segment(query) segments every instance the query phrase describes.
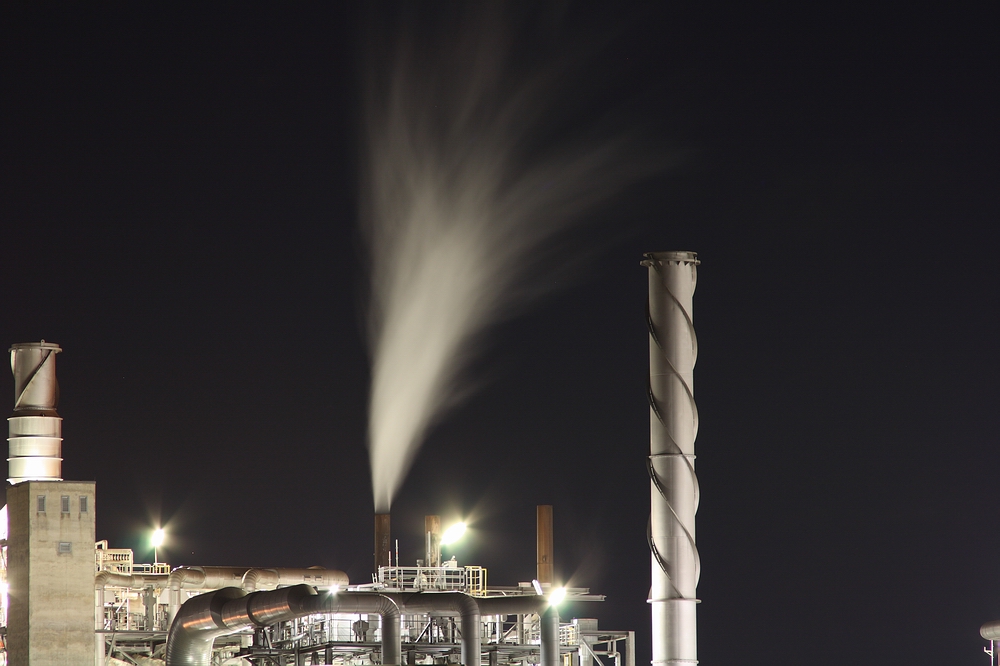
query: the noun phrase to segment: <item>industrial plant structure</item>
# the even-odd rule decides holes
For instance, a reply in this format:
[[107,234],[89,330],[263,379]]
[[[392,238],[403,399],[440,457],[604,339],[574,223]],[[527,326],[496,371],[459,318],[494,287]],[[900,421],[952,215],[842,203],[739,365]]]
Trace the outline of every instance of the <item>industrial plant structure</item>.
[[[351,582],[343,572],[318,568],[256,568],[241,566],[183,566],[135,563],[132,550],[111,548],[95,536],[95,482],[66,481],[61,478],[62,444],[55,365],[60,346],[45,341],[12,345],[10,352],[15,384],[14,414],[9,418],[9,474],[0,566],[4,604],[2,662],[16,666],[251,664],[326,665],[423,664],[582,666],[634,666],[634,632],[601,630],[595,618],[559,619],[559,600],[602,601],[584,588],[562,589],[553,580],[552,506],[538,506],[536,578],[503,586],[492,585],[484,568],[440,561],[441,521],[436,515],[425,518],[425,558],[408,566],[389,559],[389,515],[376,515],[372,580]],[[648,318],[651,360],[649,395],[652,429],[648,465],[653,503],[648,536],[653,572],[651,591],[653,664],[697,664],[695,612],[698,558],[693,535],[698,498],[693,448],[697,427],[692,374],[696,353],[691,314],[697,259],[692,252],[646,254],[650,283]]]

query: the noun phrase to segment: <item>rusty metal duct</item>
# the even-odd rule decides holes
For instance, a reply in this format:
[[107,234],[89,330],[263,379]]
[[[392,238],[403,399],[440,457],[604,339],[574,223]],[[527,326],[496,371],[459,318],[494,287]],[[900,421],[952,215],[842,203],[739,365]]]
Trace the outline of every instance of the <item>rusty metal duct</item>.
[[437,515],[427,515],[425,518],[425,532],[426,536],[425,553],[425,566],[430,567],[441,567],[441,518]]
[[14,413],[9,419],[9,434],[8,483],[15,484],[26,481],[61,481],[61,418],[57,415],[58,391],[55,367],[56,354],[62,351],[59,345],[43,341],[38,342],[13,344],[10,350],[11,364],[15,385]]
[[374,573],[377,574],[380,567],[390,566],[390,514],[387,513],[383,514],[375,514],[374,568]]
[[553,561],[554,551],[553,524],[553,505],[536,505],[536,579],[542,584],[552,584],[554,577],[554,565]]
[[641,264],[648,268],[649,293],[647,319],[649,332],[650,376],[648,393],[650,408],[650,455],[647,462],[651,491],[651,513],[648,535],[651,558],[652,582],[650,593],[652,624],[652,661],[654,665],[697,664],[696,590],[700,574],[700,562],[695,539],[695,516],[699,501],[699,491],[695,468],[695,442],[698,426],[693,374],[698,351],[693,322],[692,300],[696,285],[698,259],[695,252],[648,252]]

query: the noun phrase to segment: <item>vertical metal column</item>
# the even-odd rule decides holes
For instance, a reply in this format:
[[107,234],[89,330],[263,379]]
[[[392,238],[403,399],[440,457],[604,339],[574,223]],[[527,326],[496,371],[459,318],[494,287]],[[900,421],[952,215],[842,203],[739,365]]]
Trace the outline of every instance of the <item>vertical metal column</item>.
[[649,332],[650,374],[648,393],[650,408],[650,455],[647,462],[651,491],[651,512],[648,535],[651,558],[652,582],[650,593],[652,624],[652,665],[697,665],[696,589],[700,574],[700,561],[695,540],[695,516],[699,501],[699,491],[694,466],[698,418],[694,395],[693,372],[697,356],[697,343],[693,325],[692,300],[696,285],[698,259],[695,252],[648,252],[641,264],[648,268],[649,292],[647,319]]

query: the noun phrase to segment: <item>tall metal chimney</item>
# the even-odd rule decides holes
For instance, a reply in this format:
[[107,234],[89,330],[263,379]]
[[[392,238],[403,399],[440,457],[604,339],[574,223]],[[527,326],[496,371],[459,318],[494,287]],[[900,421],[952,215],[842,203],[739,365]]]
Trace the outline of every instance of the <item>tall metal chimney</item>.
[[27,481],[61,481],[61,418],[57,415],[58,391],[55,368],[56,354],[62,351],[59,345],[43,341],[15,344],[10,348],[11,366],[15,382],[14,413],[9,419],[9,476],[8,481],[11,485]]
[[386,567],[390,565],[390,514],[386,513],[378,514],[375,514],[375,529],[374,574],[378,574],[379,567]]
[[536,505],[536,579],[542,584],[552,584],[554,577],[554,564],[553,509],[552,505]]
[[697,665],[696,590],[700,574],[700,561],[695,540],[695,516],[699,501],[699,488],[694,466],[698,418],[694,395],[693,372],[697,355],[697,343],[693,326],[692,299],[696,285],[698,259],[695,252],[648,252],[641,264],[648,268],[649,288],[647,319],[649,333],[650,375],[648,394],[650,409],[650,455],[647,462],[651,489],[651,513],[648,536],[651,558],[652,582],[650,593],[652,624],[652,665]]

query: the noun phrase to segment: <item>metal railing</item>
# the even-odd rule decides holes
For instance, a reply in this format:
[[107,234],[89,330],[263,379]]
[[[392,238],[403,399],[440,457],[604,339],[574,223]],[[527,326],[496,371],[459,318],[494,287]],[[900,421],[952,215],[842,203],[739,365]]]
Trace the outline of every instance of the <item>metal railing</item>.
[[133,551],[130,549],[111,549],[99,547],[100,542],[95,550],[95,556],[96,572],[105,571],[127,575],[132,575],[133,571]]
[[486,596],[487,571],[484,567],[469,566],[464,568],[452,567],[379,567],[376,583],[387,590],[429,590],[460,591],[475,596]]

